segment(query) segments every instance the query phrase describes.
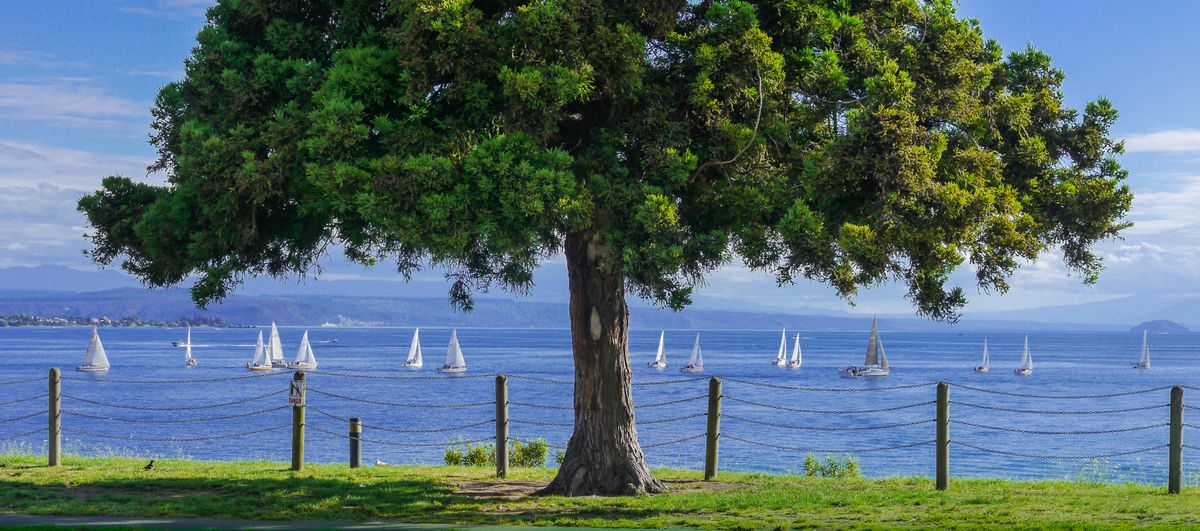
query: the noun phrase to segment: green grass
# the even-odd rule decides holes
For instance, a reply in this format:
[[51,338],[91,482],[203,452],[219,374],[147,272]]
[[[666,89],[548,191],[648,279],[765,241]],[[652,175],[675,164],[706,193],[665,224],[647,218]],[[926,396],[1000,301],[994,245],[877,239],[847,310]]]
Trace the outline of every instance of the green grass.
[[604,498],[500,497],[505,489],[526,492],[550,479],[551,470],[516,469],[506,481],[493,479],[486,468],[396,466],[349,469],[343,465],[309,465],[303,473],[291,473],[285,463],[265,462],[219,463],[176,460],[159,461],[154,471],[142,471],[143,459],[67,457],[60,468],[46,468],[42,457],[0,456],[0,512],[27,514],[343,520],[392,519],[409,522],[617,527],[691,527],[726,529],[837,527],[877,528],[897,526],[1067,528],[1147,526],[1169,528],[1200,525],[1200,489],[1188,489],[1181,495],[1167,495],[1162,487],[1057,481],[953,480],[949,492],[936,492],[928,479],[838,479],[722,473],[718,482],[701,482],[698,473],[660,470],[655,473],[672,486],[671,494]]

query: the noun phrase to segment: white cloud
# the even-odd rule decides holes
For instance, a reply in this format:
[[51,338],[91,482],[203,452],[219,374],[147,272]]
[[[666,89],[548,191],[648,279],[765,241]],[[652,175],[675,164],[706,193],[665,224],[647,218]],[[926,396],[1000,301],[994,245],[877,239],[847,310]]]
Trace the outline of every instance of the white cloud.
[[104,89],[73,79],[60,79],[42,83],[22,82],[0,83],[0,111],[10,119],[22,119],[74,125],[103,126],[119,125],[133,118],[148,120],[147,106],[111,93]]
[[1193,152],[1200,151],[1200,130],[1194,129],[1175,129],[1154,132],[1130,135],[1124,139],[1127,151],[1132,152]]
[[141,156],[104,154],[74,149],[53,147],[14,140],[0,139],[0,185],[19,186],[51,185],[59,187],[80,190],[96,189],[103,177],[112,174],[121,174],[137,179],[143,179],[153,182],[163,182],[160,175],[152,175],[146,178],[146,167],[153,162],[151,158]]

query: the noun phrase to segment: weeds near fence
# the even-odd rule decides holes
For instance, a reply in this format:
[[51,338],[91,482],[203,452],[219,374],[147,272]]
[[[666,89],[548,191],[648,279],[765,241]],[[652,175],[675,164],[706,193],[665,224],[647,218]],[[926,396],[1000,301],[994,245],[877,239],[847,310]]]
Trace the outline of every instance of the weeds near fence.
[[805,457],[804,474],[808,476],[830,478],[858,478],[862,477],[858,459],[848,455],[842,456],[828,455],[822,458],[810,454]]
[[[444,454],[444,462],[451,466],[470,466],[474,467],[495,466],[496,462],[496,447],[494,443],[478,444],[461,440],[446,448]],[[512,467],[541,468],[546,467],[546,461],[549,448],[547,442],[543,439],[535,439],[525,442],[511,439],[509,454],[509,462]]]

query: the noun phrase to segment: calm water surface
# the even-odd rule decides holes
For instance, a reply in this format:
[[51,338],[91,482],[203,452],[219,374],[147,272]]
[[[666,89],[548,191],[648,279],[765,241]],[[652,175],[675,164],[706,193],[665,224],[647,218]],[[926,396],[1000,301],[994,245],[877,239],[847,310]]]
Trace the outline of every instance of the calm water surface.
[[[743,401],[789,408],[837,411],[882,409],[933,401],[934,385],[899,390],[863,391],[872,388],[943,381],[1017,394],[1069,395],[1115,393],[1178,384],[1200,387],[1200,334],[1151,336],[1153,371],[1134,370],[1141,334],[1044,332],[1028,335],[1036,368],[1033,377],[1013,376],[1024,334],[988,332],[993,372],[976,375],[984,333],[882,332],[893,369],[889,377],[877,380],[845,379],[836,375],[839,367],[863,361],[867,332],[802,332],[803,369],[778,368],[770,364],[779,342],[779,331],[702,331],[706,376],[725,376],[722,434],[782,448],[723,439],[719,463],[724,470],[783,472],[801,470],[807,450],[866,450],[934,439],[934,405],[861,413],[805,413],[754,406]],[[113,369],[98,377],[70,370],[82,359],[90,328],[0,328],[0,382],[45,375],[50,367],[64,368],[63,403],[64,446],[76,453],[118,452],[214,460],[247,459],[288,460],[290,435],[287,429],[228,439],[195,440],[290,424],[284,389],[288,375],[205,383],[147,385],[101,382],[100,378],[170,381],[247,375],[257,329],[194,329],[196,368],[183,367],[183,350],[170,345],[185,334],[179,329],[100,329]],[[335,418],[361,417],[365,425],[364,461],[439,463],[446,441],[494,436],[494,386],[491,378],[465,378],[437,374],[451,330],[421,329],[427,368],[413,373],[400,367],[412,336],[412,328],[316,328],[309,332],[322,370],[376,376],[428,376],[427,380],[392,380],[310,375],[309,388],[351,398],[418,406],[398,407],[350,401],[310,392],[306,459],[315,462],[345,462],[347,424]],[[1168,391],[1098,399],[1039,399],[984,393],[955,386],[951,392],[953,420],[1033,431],[1103,431],[1167,423]],[[568,330],[460,329],[458,333],[472,375],[503,373],[553,379],[571,379],[570,335]],[[999,431],[957,424],[950,430],[954,441],[1019,454],[1070,456],[1113,454],[1167,443],[1166,426],[1114,434],[1046,435]],[[703,466],[703,438],[657,447],[653,445],[705,432],[704,417],[665,423],[652,422],[704,412],[707,403],[703,399],[638,410],[639,436],[651,465],[697,469]],[[565,447],[570,427],[540,425],[571,423],[571,399],[571,386],[512,378],[509,401],[549,407],[510,406],[511,435],[518,438],[544,437],[553,445]],[[952,447],[952,475],[1031,478],[1071,476],[1080,470],[1082,463],[991,454],[961,446]],[[630,336],[636,383],[678,380],[697,331],[667,330],[668,370],[647,369],[657,343],[658,330],[634,330]],[[933,475],[934,447],[929,444],[899,450],[855,453],[868,476]],[[1108,459],[1106,478],[1163,483],[1167,452],[1162,450]],[[648,405],[706,394],[707,380],[635,387],[635,404]],[[44,449],[45,433],[13,437],[46,426],[41,415],[0,425],[0,445]],[[45,380],[0,386],[0,403],[46,392]],[[1161,405],[1145,411],[1088,415],[1034,414],[983,409],[964,404],[1062,413]],[[235,401],[273,392],[278,394],[239,404],[193,412],[136,410],[111,407],[177,408]],[[0,421],[44,410],[45,399],[0,406]],[[287,358],[293,357],[304,329],[280,328]],[[481,423],[452,433],[400,433],[383,430],[426,430]],[[911,422],[905,427],[852,431],[835,429]],[[181,423],[168,421],[252,414],[241,418]],[[842,392],[795,390],[769,386],[829,387]],[[90,417],[145,420],[141,422],[118,422]],[[1188,428],[1185,442],[1200,434]]]

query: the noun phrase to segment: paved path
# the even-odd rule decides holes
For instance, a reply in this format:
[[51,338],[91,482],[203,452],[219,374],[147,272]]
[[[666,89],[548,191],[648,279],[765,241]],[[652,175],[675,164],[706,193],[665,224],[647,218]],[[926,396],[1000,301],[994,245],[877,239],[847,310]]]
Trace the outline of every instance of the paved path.
[[431,531],[436,530],[495,531],[535,530],[539,531],[595,529],[588,528],[526,527],[482,525],[420,524],[381,520],[355,522],[347,521],[303,521],[226,520],[205,518],[159,518],[66,516],[0,515],[0,526],[34,526],[83,528],[192,529],[245,529],[268,530],[291,529],[336,529],[365,530],[386,529]]

